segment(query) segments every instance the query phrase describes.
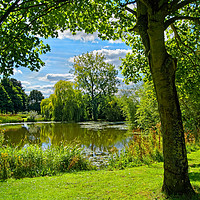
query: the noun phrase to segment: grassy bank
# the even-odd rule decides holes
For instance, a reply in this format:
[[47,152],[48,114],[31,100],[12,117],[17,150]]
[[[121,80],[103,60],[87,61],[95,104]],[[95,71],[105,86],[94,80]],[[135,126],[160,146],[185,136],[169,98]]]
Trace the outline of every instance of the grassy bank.
[[42,116],[37,114],[37,112],[31,111],[29,113],[25,113],[13,114],[0,114],[0,124],[3,123],[10,123],[27,122],[44,121],[44,118]]
[[[68,173],[58,176],[31,178],[26,178],[18,180],[10,179],[4,182],[0,182],[0,199],[5,199],[7,200],[14,199],[18,200],[23,199],[46,199],[50,200],[59,199],[109,199],[134,199],[138,200],[151,199],[166,199],[165,195],[161,193],[161,189],[163,178],[163,163],[158,163],[147,166],[143,166],[131,168],[127,168],[124,170],[107,171],[103,170],[99,171],[92,171]],[[198,151],[188,155],[189,161],[189,173],[192,184],[196,191],[196,192],[200,192],[200,151]],[[171,197],[170,199],[186,199],[183,197]],[[192,199],[199,199],[200,195],[198,195]]]

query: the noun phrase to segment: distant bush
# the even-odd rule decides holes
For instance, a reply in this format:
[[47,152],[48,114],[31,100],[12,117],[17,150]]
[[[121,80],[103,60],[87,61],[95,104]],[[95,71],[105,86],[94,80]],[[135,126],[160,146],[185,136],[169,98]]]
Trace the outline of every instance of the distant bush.
[[27,121],[32,122],[34,122],[38,120],[36,119],[40,117],[39,116],[37,112],[38,111],[30,111],[27,118]]
[[88,160],[84,159],[81,153],[81,149],[76,146],[74,147],[66,147],[62,146],[62,147],[49,148],[44,150],[40,147],[36,145],[30,145],[20,150],[10,147],[0,147],[0,179],[4,180],[13,177],[15,178],[32,177],[51,175],[54,175],[63,172],[76,171],[94,169],[94,167],[90,164]]

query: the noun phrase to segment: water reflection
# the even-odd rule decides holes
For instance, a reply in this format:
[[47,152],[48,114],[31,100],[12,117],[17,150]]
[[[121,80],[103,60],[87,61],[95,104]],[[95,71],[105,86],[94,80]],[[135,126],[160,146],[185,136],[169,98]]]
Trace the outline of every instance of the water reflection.
[[43,148],[47,148],[52,145],[57,146],[61,144],[61,143],[68,144],[73,142],[79,144],[86,149],[88,149],[93,152],[106,152],[110,150],[114,146],[118,148],[118,149],[122,149],[128,142],[131,137],[127,135],[127,131],[123,129],[123,124],[115,124],[97,123],[93,123],[88,123],[81,124],[75,123],[39,123],[18,125],[6,127],[7,126],[2,126],[1,128],[5,129],[5,137],[6,143],[10,143],[15,146],[23,147],[28,144],[40,144]]

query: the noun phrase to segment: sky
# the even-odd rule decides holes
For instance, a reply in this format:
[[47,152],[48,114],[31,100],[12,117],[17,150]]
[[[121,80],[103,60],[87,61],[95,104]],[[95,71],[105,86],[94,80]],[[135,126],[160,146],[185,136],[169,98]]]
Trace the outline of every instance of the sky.
[[[131,48],[127,46],[119,40],[115,41],[103,41],[99,39],[97,33],[87,35],[83,32],[78,32],[74,37],[68,30],[62,33],[60,32],[58,38],[50,38],[43,41],[51,46],[51,52],[46,53],[48,54],[41,55],[41,59],[45,62],[45,66],[41,68],[39,72],[33,72],[26,68],[21,67],[14,70],[14,75],[11,77],[20,81],[27,94],[29,94],[31,90],[38,90],[42,92],[45,98],[48,98],[53,92],[53,87],[58,80],[63,80],[74,81],[74,76],[70,71],[73,67],[73,63],[74,57],[85,53],[95,52],[102,53],[106,56],[105,62],[111,63],[115,65],[118,70],[121,63],[120,58],[124,58],[127,53],[131,52]],[[119,69],[118,78],[121,83],[121,88],[126,88],[125,84],[122,82],[123,78]]]

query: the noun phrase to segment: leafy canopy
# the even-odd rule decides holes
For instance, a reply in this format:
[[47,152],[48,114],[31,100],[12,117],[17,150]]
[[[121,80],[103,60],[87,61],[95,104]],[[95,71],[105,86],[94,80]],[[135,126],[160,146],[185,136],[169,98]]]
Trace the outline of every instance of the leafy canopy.
[[73,66],[74,68],[75,81],[78,87],[78,88],[82,89],[83,92],[88,95],[89,100],[91,103],[92,116],[93,120],[96,120],[98,115],[98,107],[102,99],[106,96],[110,97],[117,92],[117,85],[119,82],[117,79],[117,75],[118,73],[114,65],[105,62],[105,58],[106,57],[101,54],[99,54],[88,53],[75,57]]

